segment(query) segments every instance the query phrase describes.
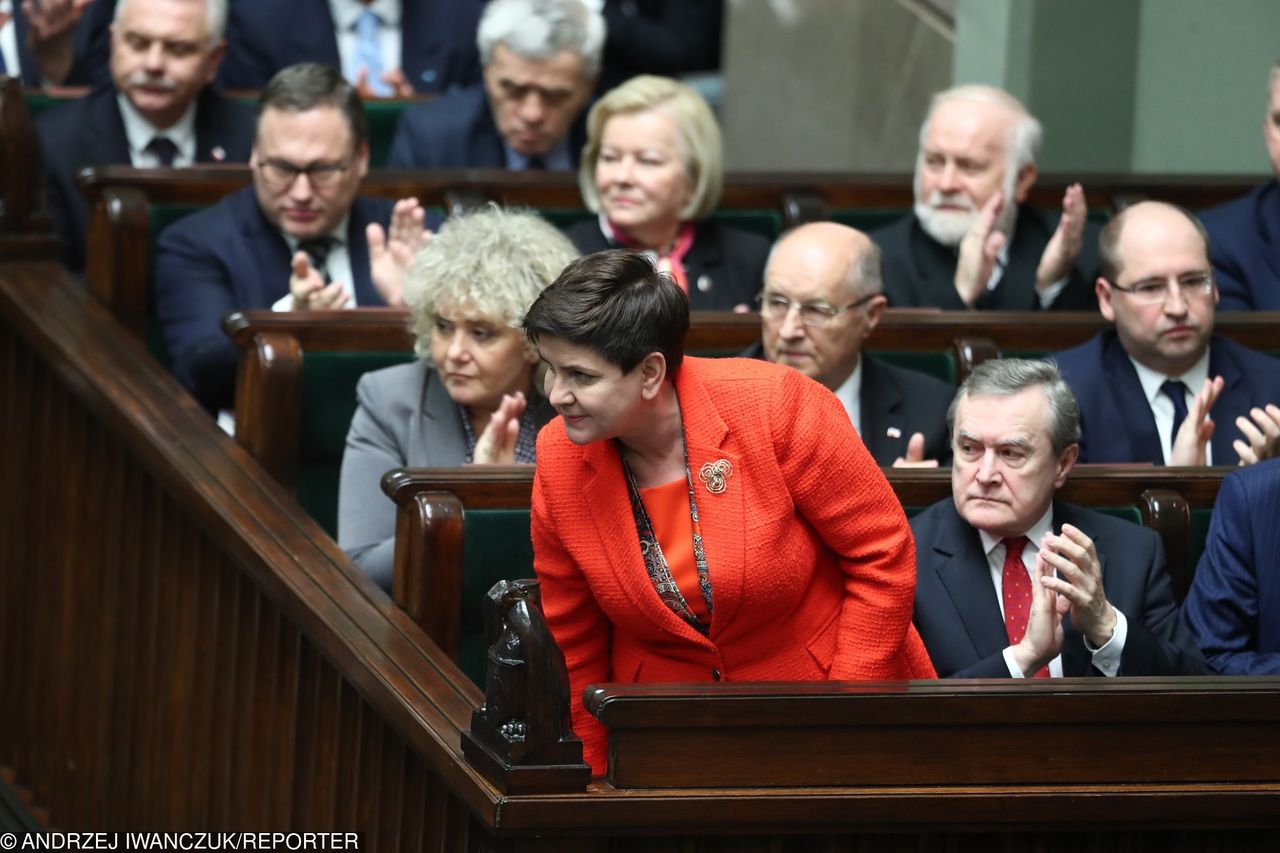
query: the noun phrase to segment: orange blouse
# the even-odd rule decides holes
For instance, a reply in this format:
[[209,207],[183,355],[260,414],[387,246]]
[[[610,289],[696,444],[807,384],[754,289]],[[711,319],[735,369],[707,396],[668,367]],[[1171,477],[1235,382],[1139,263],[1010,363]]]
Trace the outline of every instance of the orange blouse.
[[655,536],[661,548],[672,576],[690,610],[703,625],[709,625],[710,618],[701,589],[693,546],[693,524],[690,512],[688,482],[684,477],[661,485],[639,490]]

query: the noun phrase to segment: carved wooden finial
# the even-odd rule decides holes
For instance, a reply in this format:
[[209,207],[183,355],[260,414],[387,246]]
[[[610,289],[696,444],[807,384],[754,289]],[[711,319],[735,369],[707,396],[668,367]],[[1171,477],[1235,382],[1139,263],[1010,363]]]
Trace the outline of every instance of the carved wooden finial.
[[463,734],[463,753],[494,783],[509,793],[561,792],[585,789],[591,771],[583,761],[582,741],[572,733],[569,708],[569,683],[563,654],[551,635],[542,614],[537,580],[498,581],[487,593],[484,614],[488,653],[485,703],[473,712],[471,730]]

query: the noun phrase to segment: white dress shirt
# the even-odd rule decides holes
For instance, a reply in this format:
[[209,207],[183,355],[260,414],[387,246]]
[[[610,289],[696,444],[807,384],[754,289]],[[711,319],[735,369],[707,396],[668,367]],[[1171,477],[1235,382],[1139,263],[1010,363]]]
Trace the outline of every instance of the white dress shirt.
[[15,77],[21,77],[22,71],[17,41],[16,24],[14,20],[14,7],[11,0],[0,0],[0,19],[5,19],[3,24],[0,24],[0,52],[3,56],[7,75]]
[[400,68],[402,43],[401,26],[402,5],[400,0],[375,0],[367,4],[354,0],[329,0],[343,76],[350,82],[355,83],[361,70],[357,63],[357,37],[355,26],[357,19],[367,8],[379,16],[378,43],[384,72]]
[[862,431],[860,417],[860,398],[863,370],[863,360],[860,356],[856,366],[849,376],[834,392],[846,410],[856,431],[861,435]]
[[[1170,376],[1151,369],[1130,357],[1154,417],[1161,450],[1166,465],[1169,461],[1174,413],[1173,403],[1160,389],[1166,380],[1181,380],[1186,387],[1185,402],[1189,412],[1196,393],[1203,387],[1209,373],[1209,351],[1207,347],[1204,354],[1190,369],[1180,376]],[[1206,465],[1212,465],[1212,447],[1210,443],[1206,447]],[[1224,425],[1219,424],[1217,428],[1221,429]]]
[[195,162],[196,148],[195,119],[196,103],[192,103],[174,125],[165,129],[157,129],[136,110],[123,93],[116,95],[129,148],[131,164],[137,168],[155,168],[161,165],[157,156],[145,149],[156,136],[162,136],[174,143],[177,149],[173,166],[178,167],[190,166]]
[[[1091,652],[1093,665],[1106,676],[1113,677],[1118,673],[1122,653],[1127,635],[1127,622],[1123,613],[1113,606],[1117,620],[1113,634],[1107,643],[1095,649],[1085,640],[1086,649]],[[978,531],[989,568],[995,595],[1003,618],[1004,614],[1002,579],[1006,548],[1003,539],[995,537],[980,528]],[[1022,555],[1022,562],[1033,584],[1036,560],[1043,537],[1053,531],[1051,504],[1043,516],[1023,535],[1027,537],[1028,543]],[[1003,656],[1011,676],[1015,678],[1025,677],[1015,659],[1012,646],[1007,646],[1003,651]],[[1063,677],[1061,654],[1049,663],[1050,677]]]

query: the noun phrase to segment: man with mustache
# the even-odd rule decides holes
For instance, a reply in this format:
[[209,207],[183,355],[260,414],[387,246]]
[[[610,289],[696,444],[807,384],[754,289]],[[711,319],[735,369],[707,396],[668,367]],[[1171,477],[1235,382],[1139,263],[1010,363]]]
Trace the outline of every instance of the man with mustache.
[[921,130],[914,180],[915,204],[913,214],[870,234],[883,252],[886,295],[891,307],[936,307],[946,309],[1080,309],[1092,306],[1091,282],[1096,262],[1093,250],[1096,228],[1087,222],[1084,190],[1076,183],[1065,192],[1061,217],[1024,204],[1037,176],[1035,158],[1042,134],[1039,122],[1012,95],[992,87],[967,84],[936,94]]
[[84,98],[44,113],[37,121],[46,167],[49,204],[56,228],[65,243],[64,260],[73,273],[83,270],[89,208],[74,179],[79,170],[92,165],[121,164],[143,168],[188,166],[197,162],[243,162],[248,156],[253,138],[254,113],[251,107],[223,98],[208,88],[224,52],[223,30],[226,18],[226,0],[119,0],[111,27],[110,50],[111,81]]
[[1082,418],[1079,461],[1094,463],[1140,463],[1179,465],[1248,465],[1280,453],[1280,361],[1212,333],[1218,293],[1209,259],[1209,241],[1202,225],[1186,210],[1163,202],[1142,202],[1120,212],[1103,228],[1099,239],[1100,275],[1095,284],[1101,314],[1115,326],[1057,357],[1058,366],[1079,400]]
[[1155,531],[1055,498],[1077,460],[1080,411],[1070,389],[1050,362],[1004,358],[979,364],[962,385],[946,413],[953,446],[952,495],[911,519],[916,545],[917,573],[913,620],[940,677],[1026,677],[1173,675],[1207,674],[1207,667],[1189,631],[1179,623],[1161,542]]
[[160,235],[155,262],[156,312],[176,377],[211,411],[227,409],[233,403],[237,349],[221,331],[221,319],[231,311],[252,309],[303,310],[403,304],[401,285],[405,269],[424,237],[424,211],[413,197],[396,201],[359,197],[359,187],[369,167],[368,125],[360,94],[335,68],[313,63],[303,63],[280,70],[262,92],[252,155],[253,184],[174,224]]

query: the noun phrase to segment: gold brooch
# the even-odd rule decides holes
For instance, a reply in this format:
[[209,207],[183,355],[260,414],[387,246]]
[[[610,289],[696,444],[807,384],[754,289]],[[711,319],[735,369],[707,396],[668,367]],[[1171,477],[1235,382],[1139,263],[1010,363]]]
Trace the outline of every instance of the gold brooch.
[[728,460],[721,459],[714,462],[704,463],[699,472],[699,478],[704,484],[708,492],[715,494],[719,494],[725,491],[727,479],[732,475],[732,467]]

